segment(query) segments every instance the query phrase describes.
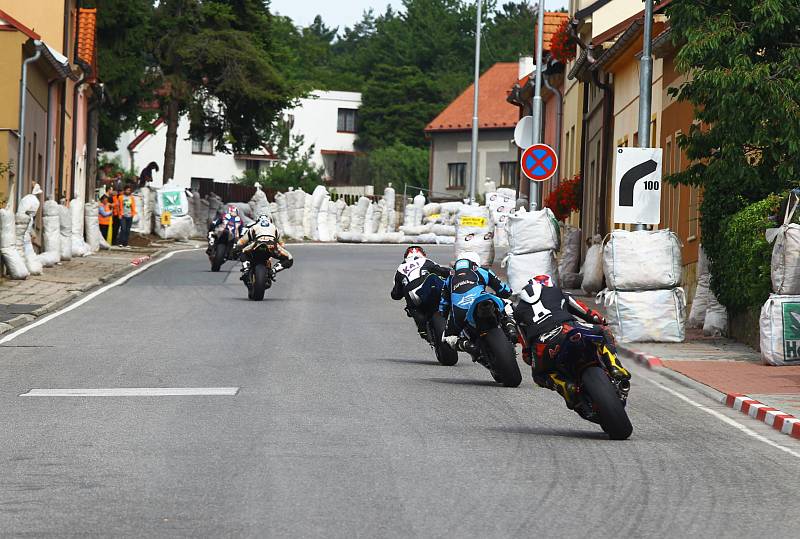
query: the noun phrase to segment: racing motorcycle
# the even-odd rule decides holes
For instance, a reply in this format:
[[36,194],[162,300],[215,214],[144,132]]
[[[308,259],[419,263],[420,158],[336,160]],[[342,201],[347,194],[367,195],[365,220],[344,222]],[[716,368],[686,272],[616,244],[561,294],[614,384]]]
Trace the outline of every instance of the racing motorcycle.
[[417,310],[427,317],[425,339],[433,350],[437,359],[442,365],[451,366],[456,364],[458,360],[458,353],[441,341],[445,330],[446,319],[438,312],[438,308],[444,281],[440,276],[430,273],[426,278],[421,286],[410,294],[411,299],[416,305]]
[[218,272],[226,261],[233,259],[233,249],[236,239],[236,223],[230,220],[226,222],[220,223],[214,231],[214,233],[209,235],[209,259],[211,263],[211,272]]
[[[611,373],[620,369],[615,356],[608,345],[606,334],[608,330],[601,326],[574,320],[552,330],[565,332],[565,337],[554,358],[554,366],[566,381],[575,385],[578,402],[575,403],[574,410],[584,419],[599,424],[612,440],[624,440],[631,436],[633,428],[626,412],[626,405],[630,387],[630,380],[614,378]],[[527,363],[531,356],[530,343],[525,342],[525,337],[521,333],[520,340],[523,346],[523,357]],[[549,336],[545,334],[541,337],[545,339]]]
[[506,314],[507,303],[493,294],[483,292],[476,296],[467,295],[460,301],[468,304],[471,300],[466,317],[466,325],[461,334],[467,338],[476,346],[478,352],[473,355],[473,360],[487,368],[495,381],[506,387],[516,387],[520,385],[522,378],[516,358],[515,344],[518,339],[518,329],[511,318]]
[[258,239],[243,249],[242,252],[247,254],[250,262],[250,266],[244,277],[244,283],[248,290],[248,299],[255,301],[262,301],[266,290],[269,289],[274,281],[274,273],[271,260],[276,244],[274,239],[270,238]]

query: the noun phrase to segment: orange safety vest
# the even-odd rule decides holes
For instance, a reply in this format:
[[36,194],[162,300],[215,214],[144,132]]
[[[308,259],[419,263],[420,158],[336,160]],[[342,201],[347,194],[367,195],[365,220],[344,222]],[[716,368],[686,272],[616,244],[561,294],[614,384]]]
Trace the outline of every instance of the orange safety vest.
[[130,198],[131,208],[131,217],[136,217],[136,206],[135,199],[132,195],[128,196],[121,194],[117,196],[116,205],[114,214],[119,217],[122,217],[124,213],[123,210],[123,205],[126,198]]
[[[105,216],[98,212],[98,221],[99,225],[107,225],[111,224],[112,220],[112,215]],[[102,205],[103,209],[107,212],[112,212],[111,204],[106,203]]]

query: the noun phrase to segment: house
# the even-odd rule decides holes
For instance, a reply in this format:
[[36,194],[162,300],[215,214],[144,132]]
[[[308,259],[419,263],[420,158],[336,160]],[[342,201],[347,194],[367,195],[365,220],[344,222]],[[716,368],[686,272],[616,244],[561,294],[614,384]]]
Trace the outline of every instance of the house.
[[[301,99],[296,107],[285,112],[283,118],[290,128],[290,134],[303,138],[303,151],[313,150],[310,158],[317,166],[325,168],[326,180],[332,183],[348,183],[353,157],[356,153],[354,148],[357,113],[361,100],[360,94],[351,92],[315,91],[307,98]],[[190,135],[190,122],[187,114],[179,120],[176,151],[174,181],[179,185],[199,189],[202,184],[234,182],[248,171],[258,172],[271,166],[279,160],[267,147],[248,154],[227,153],[216,150],[213,140],[207,137],[202,139],[194,138]],[[120,160],[122,167],[137,173],[150,162],[163,163],[166,140],[166,125],[162,119],[157,119],[148,130],[124,132],[117,143],[119,150],[112,155]],[[164,183],[161,177],[155,173],[153,187],[159,187]]]
[[[497,186],[516,188],[519,176],[519,164],[517,148],[513,141],[514,128],[519,118],[519,108],[506,101],[509,90],[519,77],[519,66],[517,62],[495,63],[479,78],[478,123],[479,132],[478,153],[478,170],[475,193],[483,192],[485,179],[493,180]],[[430,141],[430,156],[429,187],[431,197],[441,199],[459,199],[468,196],[470,181],[471,136],[474,92],[475,88],[471,85],[426,126],[425,132]]]
[[[12,164],[12,171],[0,184],[0,198],[6,199],[14,188],[15,198],[29,192],[35,181],[43,187],[45,198],[84,198],[87,192],[86,164],[87,148],[87,116],[96,76],[95,24],[96,9],[78,9],[76,0],[45,0],[24,3],[13,0],[0,0],[0,67],[7,76],[0,80],[0,97],[4,105],[0,110],[0,162]],[[25,65],[25,94],[19,95]]]

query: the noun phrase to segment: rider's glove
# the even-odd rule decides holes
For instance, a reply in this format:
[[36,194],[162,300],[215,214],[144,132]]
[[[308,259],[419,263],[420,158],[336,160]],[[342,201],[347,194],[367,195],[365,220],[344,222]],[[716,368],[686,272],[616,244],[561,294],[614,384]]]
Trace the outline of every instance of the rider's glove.
[[607,321],[602,315],[602,314],[592,309],[589,313],[592,322],[599,325],[608,325]]

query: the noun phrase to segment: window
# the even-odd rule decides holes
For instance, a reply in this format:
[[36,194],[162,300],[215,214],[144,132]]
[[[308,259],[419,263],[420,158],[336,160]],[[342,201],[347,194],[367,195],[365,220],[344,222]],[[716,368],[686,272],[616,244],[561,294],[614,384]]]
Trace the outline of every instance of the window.
[[572,126],[570,130],[571,136],[570,159],[570,163],[569,172],[570,176],[574,176],[578,164],[576,152],[576,143],[575,126]]
[[356,133],[357,113],[357,109],[348,109],[340,108],[338,111],[338,115],[337,132]]
[[448,163],[448,188],[462,188],[465,186],[466,168],[466,163]]
[[206,154],[210,155],[213,154],[213,140],[210,135],[206,135],[205,137],[201,139],[192,137],[192,154]]
[[287,114],[285,120],[285,125],[290,129],[294,128],[295,116],[292,114]]
[[260,166],[261,162],[259,160],[247,159],[249,160],[245,160],[245,165],[246,171],[253,171],[257,173],[259,172],[261,167]]
[[519,176],[519,172],[518,163],[515,161],[510,161],[508,162],[500,162],[500,186],[507,187],[516,187]]
[[571,168],[570,164],[571,158],[570,135],[570,133],[568,129],[565,135],[565,147],[567,152],[565,166],[565,175],[570,178],[571,175]]

